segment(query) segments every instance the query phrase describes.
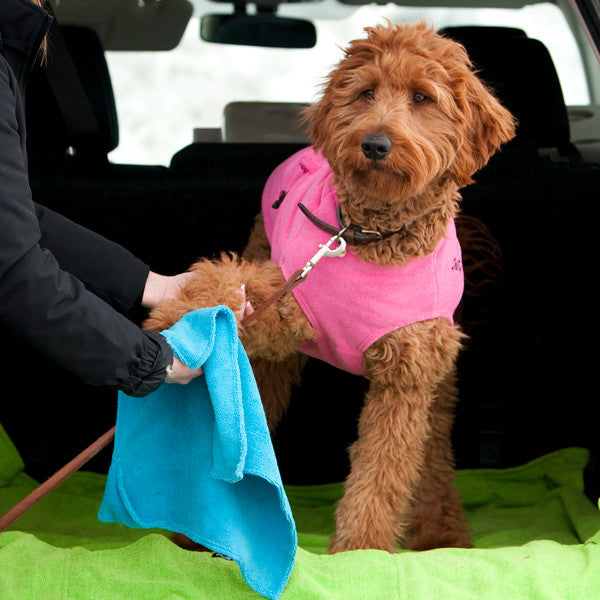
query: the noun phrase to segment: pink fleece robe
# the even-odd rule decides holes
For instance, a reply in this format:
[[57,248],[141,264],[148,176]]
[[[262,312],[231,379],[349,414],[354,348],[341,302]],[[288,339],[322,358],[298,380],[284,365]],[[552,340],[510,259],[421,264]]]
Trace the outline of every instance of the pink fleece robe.
[[[354,374],[364,374],[363,354],[371,344],[389,332],[412,323],[443,317],[453,324],[453,314],[461,298],[464,284],[460,249],[454,222],[450,220],[446,233],[433,252],[426,256],[413,259],[403,266],[381,266],[360,260],[349,245],[345,257],[323,257],[292,292],[317,333],[315,339],[305,342],[300,349],[304,353]],[[268,179],[263,194],[263,211],[266,233],[271,245],[271,257],[281,268],[286,279],[297,269],[305,264],[331,236],[310,222],[297,206],[301,202],[321,220],[336,226],[337,197],[330,165],[310,147],[296,153],[277,167]]]

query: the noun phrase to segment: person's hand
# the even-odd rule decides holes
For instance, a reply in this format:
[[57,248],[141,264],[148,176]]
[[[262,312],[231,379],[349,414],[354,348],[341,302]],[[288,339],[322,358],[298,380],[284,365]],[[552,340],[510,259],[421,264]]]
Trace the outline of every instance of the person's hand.
[[150,271],[145,286],[142,298],[142,305],[146,308],[153,308],[164,301],[177,298],[188,281],[194,274],[190,272],[186,272],[172,276],[161,275]]
[[[153,308],[164,301],[177,298],[189,280],[194,274],[190,272],[186,272],[171,276],[160,275],[150,271],[145,286],[142,299],[142,306],[149,308]],[[255,311],[250,302],[246,300],[245,287],[243,284],[238,292],[241,296],[240,303],[240,308],[234,312],[238,322]]]
[[165,383],[175,383],[185,385],[203,373],[202,367],[192,370],[175,356],[172,366],[167,371],[167,375],[165,379]]
[[241,296],[240,304],[240,308],[236,311],[234,313],[238,322],[242,321],[246,317],[254,312],[254,308],[251,302],[246,299],[246,293],[245,286],[243,283],[241,287],[237,293]]
[[[202,367],[192,370],[174,355],[174,360],[172,365],[167,371],[166,383],[176,383],[185,385],[203,373]],[[234,314],[239,322],[245,317],[255,311],[252,305],[246,298],[245,285],[242,285],[239,291],[237,292],[240,296],[240,307]]]

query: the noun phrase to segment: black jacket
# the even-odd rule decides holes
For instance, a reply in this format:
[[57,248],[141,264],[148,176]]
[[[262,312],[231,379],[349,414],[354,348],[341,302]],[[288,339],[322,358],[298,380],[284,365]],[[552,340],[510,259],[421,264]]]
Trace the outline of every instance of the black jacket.
[[[64,367],[88,383],[120,389],[131,395],[145,395],[154,389],[165,379],[165,367],[173,362],[173,354],[165,339],[158,334],[141,330],[123,315],[139,301],[150,269],[125,249],[49,210],[34,203],[29,186],[22,93],[27,75],[36,57],[40,43],[52,20],[47,12],[27,0],[1,0],[0,5],[0,322]],[[30,374],[35,378],[35,364]]]

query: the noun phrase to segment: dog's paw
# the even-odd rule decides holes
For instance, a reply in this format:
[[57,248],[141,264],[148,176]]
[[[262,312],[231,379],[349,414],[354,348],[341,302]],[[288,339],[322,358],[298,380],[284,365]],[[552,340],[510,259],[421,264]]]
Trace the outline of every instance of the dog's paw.
[[407,532],[403,537],[403,548],[420,551],[438,548],[469,548],[473,547],[467,522],[464,516],[460,498],[456,490],[451,487],[448,493],[440,496],[436,502],[422,502],[414,504],[408,520]]
[[359,536],[355,534],[344,535],[338,532],[331,537],[329,549],[330,554],[362,549],[368,549],[383,550],[393,554],[396,551],[394,541],[389,539],[376,539],[370,536]]
[[439,548],[472,548],[474,547],[469,534],[465,527],[459,524],[454,528],[450,529],[442,527],[437,527],[433,526],[421,529],[409,536],[403,545],[408,550],[421,551]]
[[171,541],[176,545],[183,549],[193,551],[212,552],[211,550],[202,545],[195,542],[186,536],[182,534],[178,533],[174,533],[171,537]]

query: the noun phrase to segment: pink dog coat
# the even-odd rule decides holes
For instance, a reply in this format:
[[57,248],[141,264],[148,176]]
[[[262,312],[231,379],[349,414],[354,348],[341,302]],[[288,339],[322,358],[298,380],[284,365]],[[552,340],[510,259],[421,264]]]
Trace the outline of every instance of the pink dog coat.
[[[316,337],[300,346],[302,352],[353,374],[364,374],[363,352],[375,341],[391,331],[412,323],[442,317],[453,323],[453,314],[463,293],[463,277],[460,246],[456,236],[455,223],[450,221],[445,235],[430,255],[413,259],[403,266],[382,266],[361,261],[349,245],[344,257],[324,257],[308,274],[305,280],[292,290],[304,313],[316,331]],[[309,221],[297,206],[300,201],[320,219],[333,225],[337,223],[337,197],[330,167],[324,157],[309,147],[293,155],[276,168],[267,181],[263,194],[263,211],[266,233],[271,245],[271,257],[281,268],[286,279],[306,263],[331,236]]]

